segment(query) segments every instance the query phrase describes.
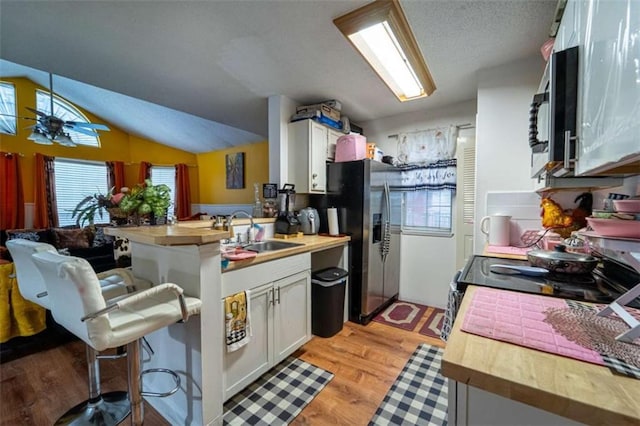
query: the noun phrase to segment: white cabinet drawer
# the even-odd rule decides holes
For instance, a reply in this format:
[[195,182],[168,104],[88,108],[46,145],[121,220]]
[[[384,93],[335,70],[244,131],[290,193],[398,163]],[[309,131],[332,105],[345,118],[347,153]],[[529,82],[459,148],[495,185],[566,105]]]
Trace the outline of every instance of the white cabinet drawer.
[[311,257],[309,252],[270,261],[244,268],[223,273],[222,276],[222,298],[251,288],[287,277],[306,270],[310,270],[311,264]]

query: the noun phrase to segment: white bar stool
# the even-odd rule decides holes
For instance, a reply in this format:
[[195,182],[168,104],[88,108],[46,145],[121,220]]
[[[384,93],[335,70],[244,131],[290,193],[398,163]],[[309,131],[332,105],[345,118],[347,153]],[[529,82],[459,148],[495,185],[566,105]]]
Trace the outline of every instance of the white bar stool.
[[142,396],[164,396],[172,394],[179,388],[179,376],[170,370],[160,370],[173,374],[177,386],[171,391],[163,393],[142,392],[141,374],[147,373],[140,371],[140,341],[147,334],[180,321],[186,321],[190,315],[199,314],[201,305],[200,299],[184,296],[181,288],[172,283],[165,283],[107,302],[101,292],[98,277],[88,262],[84,259],[47,252],[40,252],[31,256],[45,280],[54,319],[97,351],[101,351],[127,345],[128,380],[131,409],[131,424],[142,425],[144,417]]
[[[89,398],[70,409],[55,424],[98,425],[111,426],[116,425],[126,418],[130,411],[129,398],[126,391],[118,391],[101,393],[100,380],[99,359],[110,359],[119,358],[124,355],[107,356],[99,354],[88,345],[86,352],[89,382]],[[15,265],[18,286],[21,294],[24,298],[51,311],[51,302],[47,292],[45,281],[33,260],[32,255],[39,252],[58,253],[53,245],[22,239],[10,239],[6,243]],[[113,269],[99,274],[101,291],[105,298],[110,299],[131,293],[138,289],[151,288],[151,282],[134,277],[130,270],[122,269]]]

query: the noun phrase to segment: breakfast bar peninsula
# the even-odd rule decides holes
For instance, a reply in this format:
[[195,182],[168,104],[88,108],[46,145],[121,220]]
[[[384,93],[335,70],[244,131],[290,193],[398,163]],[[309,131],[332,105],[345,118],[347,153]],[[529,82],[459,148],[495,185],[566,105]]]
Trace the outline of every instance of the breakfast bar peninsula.
[[[142,226],[132,227],[106,228],[105,234],[127,238],[131,245],[133,271],[136,276],[149,280],[155,285],[166,282],[175,283],[184,290],[185,295],[200,298],[202,302],[201,315],[192,317],[185,323],[178,323],[150,334],[146,338],[153,352],[142,351],[142,369],[157,368],[171,369],[181,377],[181,387],[175,394],[164,398],[145,399],[173,425],[199,425],[222,424],[222,389],[221,385],[223,348],[223,327],[219,325],[222,317],[221,296],[221,271],[220,240],[229,237],[229,232],[202,228],[191,228],[179,226]],[[165,374],[150,374],[143,377],[143,391],[162,392],[174,388],[173,380]]]
[[[157,284],[171,282],[183,288],[185,295],[201,298],[202,304],[200,316],[193,316],[185,323],[178,323],[146,336],[154,353],[143,352],[143,369],[166,368],[178,373],[182,381],[179,391],[168,397],[146,399],[171,425],[199,425],[222,424],[224,402],[311,339],[311,271],[337,266],[349,270],[348,236],[332,237],[316,235],[306,235],[295,238],[295,243],[283,244],[286,248],[261,252],[244,260],[225,262],[222,269],[221,240],[229,238],[229,232],[212,230],[210,220],[168,226],[152,226],[107,228],[107,234],[128,239],[131,245],[133,274]],[[250,293],[252,333],[251,341],[236,352],[226,352],[223,306],[225,297],[244,291]],[[163,392],[174,387],[172,379],[161,374],[144,375],[143,391]],[[344,322],[348,317],[348,300],[344,308]]]

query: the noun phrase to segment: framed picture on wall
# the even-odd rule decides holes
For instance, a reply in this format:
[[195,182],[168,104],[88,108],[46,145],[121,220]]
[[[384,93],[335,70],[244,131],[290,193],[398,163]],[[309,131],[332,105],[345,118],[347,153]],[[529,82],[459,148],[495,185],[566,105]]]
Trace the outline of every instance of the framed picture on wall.
[[242,189],[245,187],[244,174],[244,159],[245,153],[241,152],[240,153],[230,154],[226,154],[226,189]]

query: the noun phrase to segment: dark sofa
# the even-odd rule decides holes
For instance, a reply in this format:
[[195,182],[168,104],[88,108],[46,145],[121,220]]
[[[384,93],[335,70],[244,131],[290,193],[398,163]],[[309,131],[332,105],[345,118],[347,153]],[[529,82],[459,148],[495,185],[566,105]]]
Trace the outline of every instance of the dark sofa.
[[11,229],[0,232],[0,246],[4,246],[7,239],[20,238],[41,242],[48,243],[52,245],[61,252],[69,255],[86,259],[91,265],[96,272],[101,272],[111,269],[116,268],[116,261],[114,257],[114,238],[104,234],[104,227],[97,226],[93,228],[68,227],[41,229]]

